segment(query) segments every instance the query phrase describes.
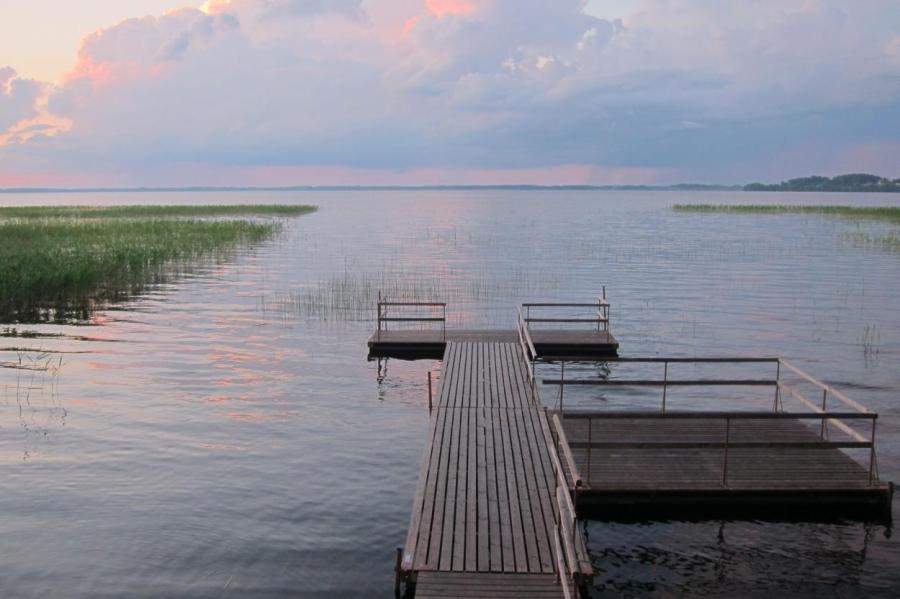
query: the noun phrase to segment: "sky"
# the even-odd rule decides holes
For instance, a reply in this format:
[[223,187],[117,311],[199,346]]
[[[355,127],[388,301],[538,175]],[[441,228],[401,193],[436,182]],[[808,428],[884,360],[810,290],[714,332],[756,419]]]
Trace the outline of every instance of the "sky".
[[449,0],[39,0],[0,0],[0,187],[250,185],[635,184],[775,182],[796,176],[867,172],[900,178],[900,3],[896,0]]

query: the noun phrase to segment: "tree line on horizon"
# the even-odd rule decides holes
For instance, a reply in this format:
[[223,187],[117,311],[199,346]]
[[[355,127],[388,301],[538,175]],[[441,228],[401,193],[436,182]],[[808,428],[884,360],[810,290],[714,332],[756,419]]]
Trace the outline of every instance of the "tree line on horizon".
[[813,176],[792,179],[775,184],[752,183],[744,186],[744,191],[807,191],[830,192],[900,192],[900,179],[893,180],[875,175],[862,173],[853,173],[833,177]]

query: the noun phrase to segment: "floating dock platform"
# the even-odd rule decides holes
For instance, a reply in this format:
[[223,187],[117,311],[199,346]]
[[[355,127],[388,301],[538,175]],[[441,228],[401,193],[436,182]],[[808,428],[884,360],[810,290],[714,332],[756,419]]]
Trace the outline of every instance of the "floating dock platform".
[[[780,358],[615,358],[605,364],[614,369],[617,363],[662,366],[662,379],[587,378],[543,378],[543,384],[557,387],[559,404],[551,417],[570,488],[576,490],[578,514],[608,520],[636,520],[658,518],[707,519],[712,517],[801,520],[846,518],[883,521],[891,518],[892,484],[878,479],[875,446],[876,414]],[[624,389],[657,388],[661,403],[654,409],[562,409],[565,388],[586,386],[601,390],[607,402]],[[678,379],[667,376],[673,364],[727,368],[770,365],[773,376],[748,378],[719,377]],[[708,403],[718,389],[739,389],[737,403],[734,393],[712,402],[720,406],[713,410],[679,409],[671,396],[673,389],[703,389]],[[763,410],[741,390],[752,388],[770,397],[770,407]]]
[[[596,303],[524,303],[519,311],[517,329],[490,329],[482,330],[447,328],[447,304],[440,302],[395,302],[379,301],[377,307],[377,328],[368,342],[369,358],[442,359],[449,343],[476,342],[516,343],[520,341],[520,331],[523,325],[529,329],[536,357],[548,355],[570,357],[578,356],[592,358],[616,357],[619,344],[609,330],[610,303],[601,297]],[[401,329],[389,330],[388,326],[405,326],[431,326],[426,329]]]
[[[876,414],[780,358],[741,358],[617,357],[608,328],[608,306],[602,298],[596,318],[565,321],[591,324],[592,342],[585,336],[565,337],[551,330],[543,352],[531,323],[561,320],[530,317],[529,308],[559,306],[555,304],[523,304],[515,331],[446,331],[446,304],[383,304],[438,307],[444,315],[427,317],[441,323],[442,331],[384,331],[382,320],[414,318],[405,316],[385,317],[379,304],[379,329],[370,341],[370,351],[410,358],[430,358],[442,347],[441,387],[435,402],[429,385],[430,426],[405,546],[397,554],[397,591],[405,582],[405,596],[421,598],[508,597],[573,597],[586,591],[594,572],[578,517],[613,520],[744,518],[817,520],[823,518],[890,519],[893,484],[878,479],[875,446]],[[636,366],[662,370],[662,378],[631,378],[618,375],[620,367]],[[713,368],[712,377],[670,378],[670,367]],[[773,368],[771,376],[724,376],[743,367]],[[659,405],[636,409],[652,389],[659,390]],[[761,391],[765,399],[744,400],[744,389]],[[674,389],[701,389],[687,397],[672,398]],[[678,409],[682,400],[690,406],[715,406],[710,409]],[[560,375],[536,378],[536,361],[541,372]],[[541,401],[540,387],[552,387],[545,400]],[[592,372],[591,378],[573,377],[572,372]],[[593,393],[573,392],[573,388],[593,388]],[[572,308],[599,304],[561,304]]]

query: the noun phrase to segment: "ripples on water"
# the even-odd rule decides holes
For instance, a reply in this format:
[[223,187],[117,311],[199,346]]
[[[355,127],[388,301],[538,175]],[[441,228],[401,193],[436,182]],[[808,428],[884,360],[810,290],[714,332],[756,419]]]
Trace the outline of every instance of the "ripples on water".
[[[439,362],[365,362],[377,291],[449,301],[453,324],[512,327],[515,306],[522,301],[592,299],[605,284],[613,305],[613,329],[626,355],[783,355],[879,412],[879,461],[882,478],[900,481],[900,367],[900,254],[846,242],[859,224],[808,215],[679,214],[668,209],[675,202],[749,201],[741,194],[522,192],[334,192],[317,194],[123,194],[4,197],[8,203],[289,202],[320,204],[319,213],[290,221],[284,235],[224,262],[204,264],[136,299],[97,313],[89,326],[34,325],[0,336],[0,364],[45,353],[62,362],[59,372],[0,368],[0,466],[2,470],[0,596],[391,596],[394,548],[403,543],[427,424],[425,377]],[[603,524],[586,524],[597,574],[595,596],[892,595],[900,584],[900,549],[884,526],[855,524],[687,523]],[[751,201],[806,202],[821,200],[811,195],[754,194]],[[884,196],[830,196],[827,203],[884,203]],[[571,401],[604,401],[576,394]]]

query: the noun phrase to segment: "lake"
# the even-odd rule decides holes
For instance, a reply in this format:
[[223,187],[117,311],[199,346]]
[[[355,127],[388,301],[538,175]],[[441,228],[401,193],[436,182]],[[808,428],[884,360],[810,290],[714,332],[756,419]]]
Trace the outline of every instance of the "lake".
[[[17,326],[0,338],[0,361],[59,365],[59,372],[0,368],[0,594],[4,597],[171,597],[392,596],[395,549],[403,544],[428,425],[426,372],[440,369],[440,362],[366,361],[366,342],[375,325],[375,299],[380,289],[388,295],[449,302],[450,326],[513,328],[517,304],[529,301],[592,301],[605,285],[612,306],[611,327],[625,356],[781,355],[879,413],[878,464],[881,478],[900,482],[900,253],[854,243],[855,231],[889,231],[890,225],[809,215],[690,214],[673,212],[674,203],[809,203],[884,205],[899,202],[892,195],[710,192],[448,191],[285,192],[43,194],[1,195],[2,204],[303,203],[321,207],[314,215],[288,220],[281,236],[192,269],[144,295],[97,312],[90,324]],[[853,523],[822,524],[713,521],[709,522],[586,523],[597,596],[896,596],[900,587],[900,545],[885,525]]]

